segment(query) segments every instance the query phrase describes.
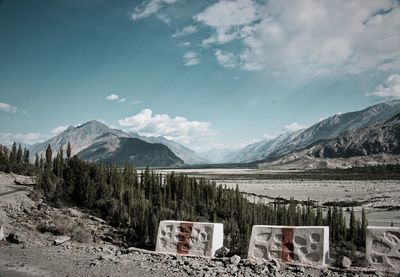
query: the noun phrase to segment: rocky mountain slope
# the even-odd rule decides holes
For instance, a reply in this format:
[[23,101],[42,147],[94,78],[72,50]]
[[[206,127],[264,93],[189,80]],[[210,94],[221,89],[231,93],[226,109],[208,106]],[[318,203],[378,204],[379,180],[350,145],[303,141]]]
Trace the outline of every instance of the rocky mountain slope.
[[374,105],[360,111],[358,111],[334,115],[317,123],[306,129],[290,134],[283,134],[272,140],[264,140],[256,144],[250,145],[239,151],[228,162],[249,162],[263,159],[268,160],[273,160],[279,158],[292,152],[306,147],[315,142],[334,138],[345,132],[350,132],[361,129],[383,120],[387,120],[394,116],[400,112],[400,100],[392,100],[394,101]]
[[304,168],[304,164],[311,168],[342,167],[360,166],[379,163],[399,163],[400,147],[400,113],[390,119],[371,124],[364,128],[351,131],[347,131],[331,139],[320,140],[304,148],[278,158],[261,164],[261,168],[277,166],[281,168],[285,168],[296,165],[296,168]]
[[64,131],[56,136],[42,143],[37,144],[30,146],[31,159],[34,159],[36,154],[45,156],[46,149],[49,143],[55,154],[61,147],[65,150],[67,146],[68,142],[70,142],[72,146],[72,155],[76,154],[95,143],[101,142],[107,137],[102,137],[103,134],[108,133],[112,134],[119,137],[128,137],[130,135],[120,130],[110,128],[104,124],[95,120],[93,120],[76,127],[70,126]]
[[[186,164],[202,164],[208,162],[192,150],[177,143],[162,137],[146,137],[133,133],[127,133],[117,129],[110,128],[99,121],[93,120],[76,127],[71,126],[61,133],[54,137],[44,142],[26,147],[30,150],[32,162],[35,158],[35,154],[41,155],[45,155],[46,148],[50,144],[53,150],[53,154],[56,154],[60,148],[66,149],[69,141],[72,146],[72,155],[78,154],[91,147],[91,152],[94,152],[94,148],[100,145],[107,146],[108,148],[107,155],[110,156],[110,149],[116,149],[114,144],[117,140],[109,141],[108,140],[115,137],[124,138],[134,138],[139,139],[145,142],[161,144],[166,146],[179,158]],[[97,154],[96,159],[100,158]]]
[[346,132],[332,139],[319,141],[308,147],[308,155],[320,158],[336,158],[341,157],[345,158],[357,156],[363,156],[384,153],[398,155],[400,154],[400,113],[391,119],[370,125],[366,128]]
[[234,163],[235,162],[244,163],[256,161],[265,159],[269,155],[277,149],[288,143],[302,132],[300,131],[292,133],[285,133],[280,135],[275,138],[271,139],[265,139],[256,143],[249,145],[233,154],[225,161]]
[[107,163],[116,163],[121,166],[128,162],[137,166],[167,167],[183,165],[185,163],[179,158],[165,145],[158,143],[149,143],[136,138],[119,137],[113,134],[108,133],[101,136],[98,141],[77,154],[83,159],[93,161],[101,161]]

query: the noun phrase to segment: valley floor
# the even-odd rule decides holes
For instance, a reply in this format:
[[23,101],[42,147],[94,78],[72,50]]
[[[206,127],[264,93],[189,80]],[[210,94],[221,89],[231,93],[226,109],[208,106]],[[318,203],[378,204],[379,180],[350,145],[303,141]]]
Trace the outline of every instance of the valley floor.
[[[366,210],[368,219],[370,225],[383,226],[390,226],[393,221],[393,226],[400,226],[400,180],[327,180],[325,176],[319,180],[317,175],[311,178],[305,178],[301,171],[295,171],[244,169],[179,169],[174,172],[183,172],[191,176],[212,179],[219,185],[235,188],[237,184],[240,191],[249,194],[250,198],[256,201],[260,200],[270,202],[277,198],[283,198],[288,200],[292,198],[296,200],[303,201],[312,200],[321,205],[326,205],[341,201],[345,206],[354,206],[356,216],[361,216],[361,210],[363,206]],[[162,170],[163,174],[172,170]]]

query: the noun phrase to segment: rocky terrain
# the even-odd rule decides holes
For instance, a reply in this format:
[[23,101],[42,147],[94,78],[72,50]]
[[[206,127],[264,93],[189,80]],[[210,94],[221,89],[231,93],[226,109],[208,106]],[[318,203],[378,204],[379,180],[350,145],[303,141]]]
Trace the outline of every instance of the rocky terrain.
[[[29,196],[32,191],[32,178],[0,173],[0,224],[3,228],[6,241],[0,241],[0,276],[140,276],[316,276],[396,276],[395,272],[387,274],[364,268],[352,268],[342,269],[331,267],[320,268],[290,264],[282,264],[276,261],[265,261],[253,262],[237,256],[211,259],[160,254],[145,250],[128,247],[115,229],[102,220],[77,209],[69,208],[58,209],[43,203],[37,195],[33,194],[33,201]],[[343,263],[347,268],[349,263]]]
[[381,164],[395,164],[399,163],[400,157],[400,113],[388,120],[379,122],[371,125],[367,128],[360,129],[345,132],[335,138],[317,141],[305,148],[280,157],[274,160],[270,160],[260,164],[260,168],[273,168],[288,169],[292,168],[301,169],[326,168],[344,168],[348,167]]

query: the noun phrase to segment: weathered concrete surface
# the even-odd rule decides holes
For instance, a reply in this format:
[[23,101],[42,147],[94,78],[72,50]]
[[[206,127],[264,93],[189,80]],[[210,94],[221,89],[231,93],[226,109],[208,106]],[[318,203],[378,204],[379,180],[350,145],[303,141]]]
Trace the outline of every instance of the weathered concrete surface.
[[256,225],[253,226],[248,254],[248,259],[265,259],[269,260],[274,259],[278,259],[285,262],[297,262],[303,264],[324,265],[329,256],[329,227],[315,226],[296,227],[290,226],[280,226]]
[[400,227],[385,227],[367,226],[366,243],[366,257],[369,265],[375,268],[380,268],[390,270],[400,270]]
[[214,257],[216,250],[223,246],[223,224],[217,223],[204,223],[194,222],[172,221],[160,221],[156,246],[156,252],[184,255],[199,256]]

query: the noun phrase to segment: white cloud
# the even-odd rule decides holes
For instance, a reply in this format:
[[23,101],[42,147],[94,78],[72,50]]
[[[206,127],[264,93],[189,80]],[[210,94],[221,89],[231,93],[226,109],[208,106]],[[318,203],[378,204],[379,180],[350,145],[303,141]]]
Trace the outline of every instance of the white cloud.
[[135,101],[132,101],[128,104],[133,105],[139,104],[142,102],[138,100],[133,100]]
[[383,98],[400,98],[400,75],[398,74],[394,74],[390,76],[385,80],[384,84],[380,85],[375,88],[375,91],[367,94],[369,96],[375,96]]
[[53,135],[57,135],[61,133],[66,130],[69,126],[67,125],[61,125],[63,126],[59,126],[51,130],[51,134]]
[[17,134],[9,133],[0,133],[0,143],[5,145],[9,145],[15,142],[19,143],[32,144],[36,143],[41,142],[50,138],[49,135],[44,134],[40,133],[36,133],[32,132],[33,133],[15,133]]
[[238,65],[237,60],[237,59],[234,54],[230,53],[225,53],[220,50],[221,49],[216,49],[214,53],[216,57],[218,63],[222,66],[226,68],[233,68],[237,66]]
[[192,51],[189,51],[183,55],[184,64],[187,66],[191,66],[196,65],[200,63],[200,61],[196,52]]
[[120,96],[116,94],[111,94],[105,98],[107,99],[105,100],[112,101],[117,101],[121,103],[125,102],[126,100],[126,98],[120,98]]
[[11,105],[7,103],[0,102],[0,111],[5,112],[15,113],[17,111],[17,107]]
[[182,42],[177,45],[180,47],[188,47],[192,44],[188,41],[184,42]]
[[213,35],[202,42],[203,46],[208,46],[212,44],[224,44],[240,37],[239,27],[249,24],[255,21],[259,18],[258,11],[258,5],[254,2],[250,0],[236,0],[234,1],[222,0],[210,6],[202,12],[194,17],[194,19],[216,30]]
[[334,1],[292,0],[283,1],[279,0],[270,0],[262,4],[258,1],[246,0],[222,0],[211,5],[193,18],[215,31],[210,37],[204,39],[203,45],[208,47],[218,44],[222,44],[235,40],[241,42],[242,48],[234,56],[240,56],[242,69],[247,70],[264,70],[273,74],[279,74],[283,72],[309,75],[333,73],[360,73],[372,70],[394,70],[400,68],[400,34],[400,5],[399,1],[384,0],[380,1],[370,0],[355,0],[351,1],[343,0]]
[[180,30],[179,31],[178,29],[176,33],[172,35],[172,37],[177,38],[177,37],[181,37],[196,33],[198,31],[197,26],[191,25],[185,27]]
[[172,118],[166,114],[153,114],[150,109],[144,109],[143,111],[135,115],[118,120],[118,123],[122,126],[128,128],[128,130],[144,136],[162,136],[184,144],[197,144],[202,142],[208,140],[216,134],[211,128],[211,122],[190,121],[183,117],[179,116]]
[[179,0],[149,0],[151,1],[147,1],[147,3],[143,2],[143,3],[135,7],[134,11],[131,15],[131,19],[135,21],[138,20],[146,18],[152,15],[156,15],[159,19],[168,24],[170,20],[165,14],[161,13],[160,12],[161,9],[167,5],[176,3]]
[[305,128],[307,127],[296,122],[293,122],[289,124],[284,127],[284,130],[290,132],[294,132]]
[[105,100],[112,101],[117,101],[119,98],[119,96],[115,94],[111,94],[105,98],[107,99]]

